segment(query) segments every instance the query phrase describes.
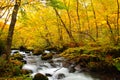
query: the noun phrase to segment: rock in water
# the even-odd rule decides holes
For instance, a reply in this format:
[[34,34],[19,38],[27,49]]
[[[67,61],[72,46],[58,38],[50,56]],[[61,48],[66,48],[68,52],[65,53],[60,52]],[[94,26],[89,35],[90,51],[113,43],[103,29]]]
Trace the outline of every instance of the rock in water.
[[38,73],[34,76],[33,80],[48,80],[47,76],[42,75],[44,74]]
[[36,65],[26,64],[24,65],[23,65],[22,69],[29,70],[31,70],[33,73],[37,71],[37,66]]
[[60,80],[59,79],[61,80],[66,77],[69,73],[69,70],[66,68],[61,68],[57,70],[56,70],[54,74],[53,73],[53,78],[56,79]]
[[65,75],[63,73],[59,73],[61,74],[58,74],[57,79],[61,79],[65,78]]
[[51,75],[53,74],[46,73],[45,75],[49,77],[53,76]]

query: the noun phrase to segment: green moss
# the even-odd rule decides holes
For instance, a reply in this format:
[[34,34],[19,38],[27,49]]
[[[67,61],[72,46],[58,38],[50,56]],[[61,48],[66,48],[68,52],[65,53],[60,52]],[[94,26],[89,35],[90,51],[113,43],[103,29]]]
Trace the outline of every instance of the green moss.
[[78,63],[82,66],[91,69],[89,70],[101,71],[101,72],[103,71],[108,72],[106,71],[111,71],[111,72],[115,70],[115,71],[118,70],[120,71],[120,47],[118,46],[99,46],[95,47],[87,46],[83,46],[85,47],[70,48],[65,51],[64,52],[60,54],[60,56],[65,57],[67,59],[72,61],[73,62],[74,60],[74,63]]

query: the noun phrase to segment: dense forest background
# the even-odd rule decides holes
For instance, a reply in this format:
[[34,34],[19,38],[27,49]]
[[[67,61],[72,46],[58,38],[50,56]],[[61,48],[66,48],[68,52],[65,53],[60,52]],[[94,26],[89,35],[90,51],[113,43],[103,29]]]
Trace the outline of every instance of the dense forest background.
[[[77,46],[92,45],[90,44],[97,45],[119,45],[120,32],[119,29],[120,25],[119,24],[119,9],[120,11],[119,6],[120,8],[119,0],[105,0],[107,1],[101,0],[21,0],[14,0],[16,1],[8,0],[4,0],[0,1],[0,39],[6,42],[6,40],[8,36],[8,34],[13,34],[13,33],[8,33],[10,28],[10,24],[13,22],[17,23],[13,29],[14,35],[12,37],[11,35],[12,39],[10,42],[12,41],[12,48],[17,48],[21,46],[24,46],[31,49],[38,48],[55,47],[60,48],[67,45],[68,46],[73,47]],[[14,6],[15,8],[15,2],[17,6],[18,5],[19,10],[16,17],[16,21],[12,21],[12,15],[15,11]],[[6,44],[9,45],[11,44]]]

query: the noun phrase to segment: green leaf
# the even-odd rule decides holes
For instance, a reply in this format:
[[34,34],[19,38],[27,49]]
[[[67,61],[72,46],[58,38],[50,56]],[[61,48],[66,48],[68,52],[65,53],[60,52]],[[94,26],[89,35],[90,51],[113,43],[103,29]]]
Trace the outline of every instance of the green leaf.
[[67,9],[67,7],[63,4],[64,3],[58,0],[50,0],[48,4],[50,6],[55,7],[53,8],[63,9]]
[[115,66],[120,72],[120,63],[116,63]]

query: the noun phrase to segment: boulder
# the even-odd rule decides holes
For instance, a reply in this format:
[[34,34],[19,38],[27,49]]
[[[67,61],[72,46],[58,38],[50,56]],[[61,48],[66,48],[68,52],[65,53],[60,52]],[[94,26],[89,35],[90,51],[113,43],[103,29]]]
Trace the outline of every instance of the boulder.
[[59,73],[57,77],[57,79],[61,79],[65,78],[65,75],[63,73]]
[[47,73],[45,73],[46,76],[51,77],[52,75],[53,74]]
[[53,75],[53,78],[56,79],[60,79],[60,80],[64,78],[65,78],[65,76],[69,74],[69,70],[68,69],[63,67],[64,68],[60,68],[55,71]]
[[36,65],[26,64],[24,65],[23,65],[22,69],[30,70],[34,73],[35,72],[37,72],[37,66]]
[[57,67],[57,66],[54,62],[53,60],[50,60],[48,61],[52,67]]
[[48,53],[44,53],[43,55],[42,53],[41,59],[44,60],[49,60],[53,58],[53,54],[51,53],[46,54]]
[[35,75],[33,79],[34,80],[48,80],[47,76],[42,75],[44,74],[39,73],[35,74]]
[[39,49],[35,49],[33,52],[33,55],[39,55],[43,54],[43,50],[38,48]]
[[70,73],[72,73],[76,71],[75,69],[75,65],[73,64],[71,64],[68,68]]

